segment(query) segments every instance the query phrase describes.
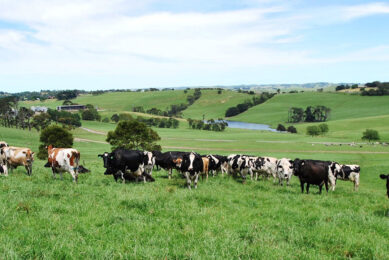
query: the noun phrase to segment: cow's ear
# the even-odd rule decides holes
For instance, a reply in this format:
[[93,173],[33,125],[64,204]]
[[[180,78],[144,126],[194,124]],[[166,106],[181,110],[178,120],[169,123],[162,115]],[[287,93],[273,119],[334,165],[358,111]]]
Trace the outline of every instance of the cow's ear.
[[389,176],[389,175],[381,174],[380,177],[382,179],[387,179]]
[[293,164],[294,161],[293,160],[289,160],[289,163]]
[[103,157],[103,155],[102,154],[98,154],[98,157]]

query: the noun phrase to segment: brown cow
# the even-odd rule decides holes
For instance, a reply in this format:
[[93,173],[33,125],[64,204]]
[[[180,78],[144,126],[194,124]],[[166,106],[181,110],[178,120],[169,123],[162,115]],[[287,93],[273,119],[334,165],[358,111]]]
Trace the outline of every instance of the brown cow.
[[68,172],[72,175],[74,183],[78,180],[80,153],[78,150],[71,148],[54,148],[51,144],[48,148],[48,164],[52,169],[53,174],[53,178],[55,178],[57,173],[59,173],[62,180],[62,172]]
[[206,175],[206,180],[208,180],[209,170],[209,158],[207,157],[202,157],[203,164],[202,179],[204,178],[204,175]]
[[32,174],[32,164],[34,160],[34,152],[33,152],[28,148],[14,147],[10,146],[12,147],[3,147],[2,150],[4,151],[7,165],[8,169],[12,170],[17,168],[19,166],[23,166],[27,169],[27,174],[30,175]]

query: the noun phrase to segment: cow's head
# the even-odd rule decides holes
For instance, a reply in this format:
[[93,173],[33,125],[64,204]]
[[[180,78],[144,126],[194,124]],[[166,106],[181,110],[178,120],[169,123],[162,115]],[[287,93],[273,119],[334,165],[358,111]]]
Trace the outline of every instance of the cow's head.
[[231,162],[232,162],[232,166],[231,164],[232,169],[234,169],[234,170],[240,167],[242,160],[242,159],[239,155],[238,157],[234,157]]
[[[111,165],[111,161],[113,160],[113,153],[104,152],[103,154],[99,154],[98,157],[101,157],[103,159],[104,167],[105,168],[108,170],[109,169]],[[111,172],[110,174],[112,174]]]
[[144,165],[154,165],[155,163],[155,157],[152,152],[144,151]]
[[389,174],[385,175],[386,174],[382,174],[381,173],[380,178],[386,180],[387,195],[389,199]]
[[332,162],[329,166],[329,169],[332,174],[336,177],[338,176],[342,176],[343,174],[342,166],[340,164],[336,162]]
[[277,171],[279,174],[281,176],[286,179],[288,179],[293,175],[294,171],[293,162],[292,160],[284,159],[279,159],[277,163]]
[[26,158],[26,162],[28,163],[32,163],[34,160],[34,154],[36,153],[32,152],[30,151],[32,150],[26,149],[28,150],[23,150],[23,152],[21,153],[25,154]]
[[177,166],[175,167],[181,168],[182,163],[183,159],[179,157],[180,158],[173,159],[173,163]]
[[81,164],[78,168],[78,172],[81,173],[89,173],[90,171],[90,170],[86,168],[82,165]]
[[300,169],[304,164],[304,160],[301,160],[297,158],[293,161],[293,163],[292,167],[294,175],[298,176],[300,171]]

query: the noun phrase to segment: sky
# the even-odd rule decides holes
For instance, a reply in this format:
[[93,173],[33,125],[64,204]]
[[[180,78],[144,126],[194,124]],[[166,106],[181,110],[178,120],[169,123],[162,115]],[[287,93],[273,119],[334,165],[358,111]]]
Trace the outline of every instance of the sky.
[[389,1],[336,0],[212,0],[141,0],[0,0],[0,91],[12,92],[27,91],[38,91],[44,89],[124,89],[158,87],[203,86],[223,86],[249,84],[266,84],[328,82],[352,82],[389,81]]

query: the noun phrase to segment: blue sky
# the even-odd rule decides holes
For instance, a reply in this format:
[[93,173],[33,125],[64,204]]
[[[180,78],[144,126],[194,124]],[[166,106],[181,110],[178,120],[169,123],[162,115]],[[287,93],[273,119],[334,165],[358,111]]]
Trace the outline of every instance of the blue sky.
[[217,0],[213,1],[149,0],[140,1],[130,0],[96,0],[92,1],[72,0],[0,0],[0,90],[10,92],[50,89],[96,89],[226,85],[323,82],[350,82],[389,81],[389,1],[315,1],[293,0],[289,1],[273,0]]

